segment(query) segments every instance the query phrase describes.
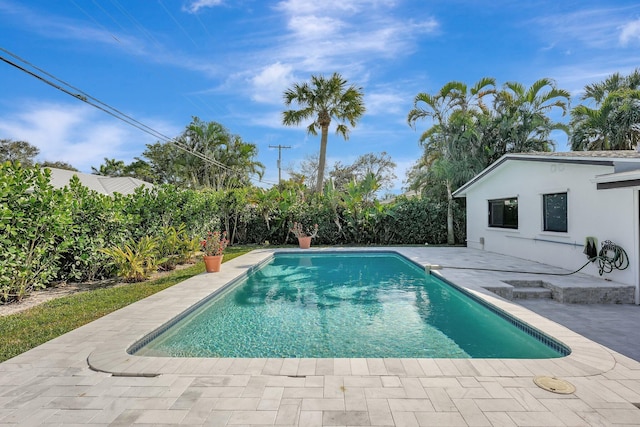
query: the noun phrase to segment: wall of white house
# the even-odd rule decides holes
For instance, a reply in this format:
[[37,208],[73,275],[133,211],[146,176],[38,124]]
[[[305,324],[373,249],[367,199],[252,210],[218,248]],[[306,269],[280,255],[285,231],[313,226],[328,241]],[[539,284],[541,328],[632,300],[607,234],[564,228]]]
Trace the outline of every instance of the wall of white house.
[[[624,249],[630,258],[630,267],[623,271],[615,271],[603,277],[622,283],[637,286],[638,270],[638,226],[637,189],[629,188],[598,190],[593,180],[595,176],[613,172],[613,167],[575,164],[508,160],[467,190],[467,243],[468,247],[514,256],[563,268],[572,271],[583,265],[588,260],[583,251],[586,236],[597,237],[599,250],[603,240],[610,240]],[[567,192],[567,210],[568,232],[553,232],[543,231],[543,194]],[[488,200],[518,197],[518,229],[488,227]],[[600,278],[596,265],[592,264],[581,271]]]

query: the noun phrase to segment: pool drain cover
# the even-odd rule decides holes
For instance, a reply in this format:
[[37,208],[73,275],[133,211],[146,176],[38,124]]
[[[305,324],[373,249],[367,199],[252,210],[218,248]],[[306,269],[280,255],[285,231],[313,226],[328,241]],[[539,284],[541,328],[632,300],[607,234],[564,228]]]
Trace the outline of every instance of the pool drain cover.
[[534,383],[539,387],[546,390],[554,393],[563,394],[570,394],[575,393],[576,389],[574,385],[564,380],[559,379],[554,377],[543,376],[539,376],[534,378]]

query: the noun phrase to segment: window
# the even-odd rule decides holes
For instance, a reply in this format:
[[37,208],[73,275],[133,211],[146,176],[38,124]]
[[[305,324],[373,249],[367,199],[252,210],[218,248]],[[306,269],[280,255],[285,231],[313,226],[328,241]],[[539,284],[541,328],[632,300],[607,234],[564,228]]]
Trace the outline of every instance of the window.
[[543,231],[563,232],[568,232],[567,209],[567,193],[543,194],[543,214],[544,220]]
[[489,200],[489,227],[511,228],[518,229],[518,202],[517,198],[508,198],[504,199]]

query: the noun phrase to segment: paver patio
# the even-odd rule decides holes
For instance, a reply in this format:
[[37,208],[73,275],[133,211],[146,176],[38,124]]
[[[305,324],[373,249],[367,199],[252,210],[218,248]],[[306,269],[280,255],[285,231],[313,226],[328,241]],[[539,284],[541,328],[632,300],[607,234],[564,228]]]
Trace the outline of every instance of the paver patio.
[[[640,425],[640,363],[592,341],[529,310],[486,291],[482,286],[516,278],[513,273],[443,269],[442,276],[570,346],[572,354],[564,358],[540,360],[494,359],[258,359],[154,358],[129,355],[126,351],[129,346],[274,252],[264,248],[225,263],[221,273],[199,275],[111,314],[12,359],[0,364],[0,425],[190,425],[235,426],[269,425],[288,426],[412,426],[465,425],[490,426],[537,425],[541,426]],[[547,272],[563,272],[556,268],[517,259],[464,248],[396,247],[390,248],[419,263]],[[574,394],[560,395],[536,387],[533,378],[542,374],[567,380],[577,388]],[[541,276],[556,284],[595,286],[616,284],[581,274],[567,277]],[[638,340],[640,335],[635,331],[621,331]],[[527,279],[527,275],[518,275],[517,279]]]

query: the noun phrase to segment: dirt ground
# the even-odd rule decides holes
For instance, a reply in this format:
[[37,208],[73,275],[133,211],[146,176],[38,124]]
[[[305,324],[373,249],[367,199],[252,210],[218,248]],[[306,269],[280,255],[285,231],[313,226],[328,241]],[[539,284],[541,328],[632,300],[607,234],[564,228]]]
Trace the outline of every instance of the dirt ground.
[[[108,288],[122,286],[128,284],[117,279],[106,280],[82,283],[61,283],[55,286],[32,292],[30,295],[17,302],[13,302],[6,304],[0,304],[0,317],[5,316],[24,311],[50,300],[80,292],[85,292],[102,288]],[[154,273],[149,280],[153,280],[170,274],[172,271]],[[174,271],[184,269],[192,266],[193,264],[178,265]]]

